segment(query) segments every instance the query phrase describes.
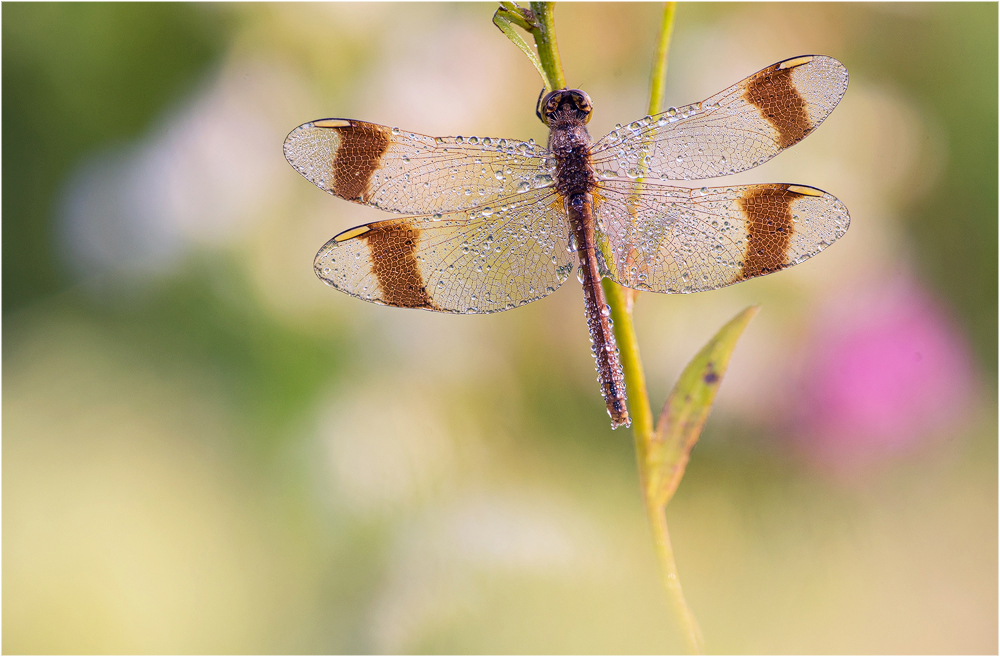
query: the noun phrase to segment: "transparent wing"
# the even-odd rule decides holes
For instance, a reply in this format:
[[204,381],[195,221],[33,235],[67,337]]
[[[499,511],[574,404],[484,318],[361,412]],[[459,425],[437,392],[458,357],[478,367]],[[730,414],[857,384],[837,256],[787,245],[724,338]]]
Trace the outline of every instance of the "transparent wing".
[[696,180],[737,173],[761,164],[811,133],[836,107],[848,87],[848,72],[841,63],[831,57],[811,55],[790,59],[775,64],[700,103],[667,111],[616,129],[592,146],[592,161],[601,178],[640,177],[668,180]]
[[851,221],[847,209],[838,199],[820,190],[802,185],[776,184],[693,189],[630,181],[603,181],[594,193],[594,211],[602,273],[625,287],[667,293],[688,293],[714,289],[795,265],[817,254],[845,234]]
[[323,119],[304,124],[294,129],[284,141],[284,152],[287,160],[301,175],[325,191],[345,199],[397,213],[429,214],[451,212],[496,204],[502,199],[552,184],[554,161],[547,158],[549,152],[533,143],[514,140],[470,137],[435,138],[361,121],[342,119]]
[[564,283],[573,269],[572,254],[568,251],[569,231],[568,218],[557,195],[551,189],[528,191],[513,202],[488,210],[484,208],[435,216],[419,216],[382,221],[351,229],[331,239],[317,254],[314,265],[317,274],[327,285],[364,300],[381,304],[457,313],[489,313],[510,309],[548,295]]

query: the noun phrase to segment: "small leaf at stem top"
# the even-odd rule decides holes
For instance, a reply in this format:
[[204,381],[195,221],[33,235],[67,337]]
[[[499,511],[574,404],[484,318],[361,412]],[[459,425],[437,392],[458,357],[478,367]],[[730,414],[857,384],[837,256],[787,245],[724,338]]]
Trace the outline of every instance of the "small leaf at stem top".
[[541,77],[547,92],[553,90],[553,85],[541,61],[534,51],[514,29],[515,25],[535,35],[538,29],[534,14],[531,10],[520,7],[511,2],[502,2],[500,7],[496,11],[493,18],[493,22],[527,57],[536,69]]

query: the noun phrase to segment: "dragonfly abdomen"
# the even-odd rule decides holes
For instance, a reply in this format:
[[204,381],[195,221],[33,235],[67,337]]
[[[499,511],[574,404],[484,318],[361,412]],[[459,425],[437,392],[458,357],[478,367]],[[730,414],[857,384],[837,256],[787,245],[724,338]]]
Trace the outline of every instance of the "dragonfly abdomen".
[[585,310],[595,362],[602,394],[605,400],[608,413],[612,420],[612,428],[630,424],[626,403],[626,393],[623,372],[610,317],[610,312],[600,283],[601,277],[597,267],[591,194],[581,193],[570,197],[566,203],[572,229],[577,240],[585,304]]

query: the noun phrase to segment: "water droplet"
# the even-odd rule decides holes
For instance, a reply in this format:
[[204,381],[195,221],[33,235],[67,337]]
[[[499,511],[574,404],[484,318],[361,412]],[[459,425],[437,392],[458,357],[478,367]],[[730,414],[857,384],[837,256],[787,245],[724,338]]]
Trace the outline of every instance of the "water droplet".
[[541,188],[550,186],[554,183],[552,176],[547,174],[539,174],[534,177],[533,184],[535,188]]
[[519,193],[523,193],[529,191],[531,187],[527,181],[523,181],[517,184],[516,191]]
[[585,274],[583,266],[582,265],[578,267],[577,272],[577,278],[580,283],[584,283]]
[[475,145],[479,143],[479,141],[478,137],[473,136],[468,139],[469,144]]
[[464,143],[464,138],[461,136],[456,136],[455,139],[456,143],[460,144]]
[[392,130],[392,134],[395,135],[399,135],[400,133],[400,129],[397,127],[393,127]]
[[611,310],[609,305],[605,305],[601,310],[601,314],[606,317],[609,317],[611,313]]

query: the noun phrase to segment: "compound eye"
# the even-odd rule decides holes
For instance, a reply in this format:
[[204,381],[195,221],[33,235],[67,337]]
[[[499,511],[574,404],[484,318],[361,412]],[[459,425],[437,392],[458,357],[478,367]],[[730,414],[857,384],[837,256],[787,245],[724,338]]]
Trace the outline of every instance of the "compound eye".
[[575,110],[582,115],[582,118],[585,124],[590,121],[592,110],[592,104],[588,95],[583,91],[574,89],[568,92],[572,100]]
[[548,125],[553,114],[558,108],[558,91],[553,91],[548,94],[540,101],[538,114],[543,123]]

